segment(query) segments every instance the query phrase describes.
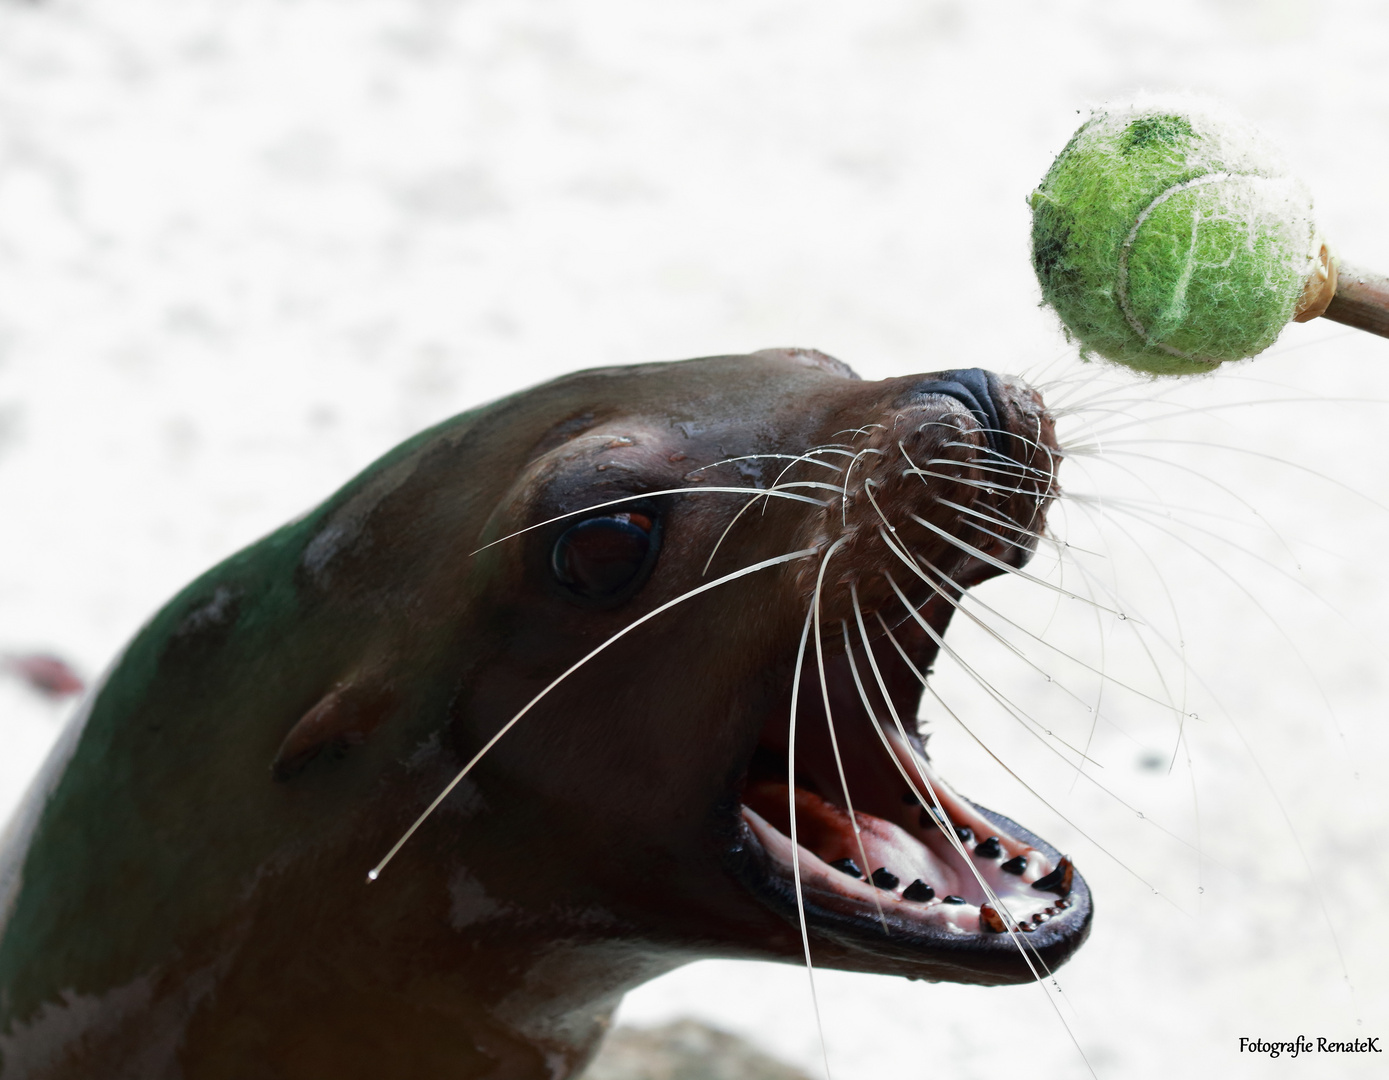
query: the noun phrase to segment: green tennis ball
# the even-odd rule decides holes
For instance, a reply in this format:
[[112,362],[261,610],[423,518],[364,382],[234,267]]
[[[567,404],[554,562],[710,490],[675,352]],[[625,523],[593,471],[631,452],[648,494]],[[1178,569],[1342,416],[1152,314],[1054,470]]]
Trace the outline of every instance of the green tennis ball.
[[1310,195],[1300,182],[1288,175],[1275,149],[1247,124],[1186,103],[1149,102],[1127,108],[1098,108],[1064,148],[1031,198],[1033,261],[1045,302],[1053,307],[1085,357],[1096,354],[1144,372],[1169,376],[1209,371],[1222,362],[1253,356],[1271,345],[1294,314],[1320,245],[1313,222]]

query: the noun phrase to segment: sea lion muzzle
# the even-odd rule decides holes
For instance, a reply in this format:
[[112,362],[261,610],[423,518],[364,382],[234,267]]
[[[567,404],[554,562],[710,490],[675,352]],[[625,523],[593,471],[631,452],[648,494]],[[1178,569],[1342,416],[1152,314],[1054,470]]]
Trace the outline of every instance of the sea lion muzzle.
[[[212,570],[172,601],[133,642],[53,759],[12,830],[0,870],[0,1076],[70,1077],[123,1068],[148,1076],[560,1076],[582,1065],[625,989],[700,955],[800,959],[803,927],[816,963],[930,979],[1011,983],[1065,960],[1089,932],[1090,894],[1067,860],[1027,830],[953,793],[928,765],[915,722],[923,684],[963,590],[1024,564],[1041,536],[1059,457],[1047,411],[1030,389],[975,369],[866,383],[822,353],[778,351],[578,373],[449,420],[395,449],[312,512]],[[387,850],[399,852],[370,887],[362,875]]]

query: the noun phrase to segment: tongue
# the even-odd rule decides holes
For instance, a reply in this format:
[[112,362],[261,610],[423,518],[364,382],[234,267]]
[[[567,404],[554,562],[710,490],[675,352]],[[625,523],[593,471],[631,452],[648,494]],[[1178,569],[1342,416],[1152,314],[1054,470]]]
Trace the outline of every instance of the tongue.
[[[882,867],[898,880],[898,890],[917,879],[931,883],[940,894],[956,892],[960,886],[958,875],[939,860],[918,840],[897,825],[867,814],[856,813],[860,833],[856,839],[851,818],[847,811],[802,788],[795,789],[798,844],[829,864],[847,859],[859,866],[866,878]],[[785,783],[763,781],[749,785],[744,797],[748,806],[784,833],[790,834],[788,791]],[[880,879],[879,887],[894,888]],[[865,856],[869,865],[862,866]]]

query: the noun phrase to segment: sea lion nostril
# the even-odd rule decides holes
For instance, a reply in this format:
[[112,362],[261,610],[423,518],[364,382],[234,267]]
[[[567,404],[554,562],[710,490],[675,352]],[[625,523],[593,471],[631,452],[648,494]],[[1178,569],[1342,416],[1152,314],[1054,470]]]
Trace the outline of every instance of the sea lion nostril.
[[915,389],[918,394],[942,394],[953,397],[968,407],[986,435],[990,448],[997,453],[1006,455],[1004,439],[1006,433],[1001,420],[996,393],[996,378],[982,368],[972,368],[940,372],[933,379],[922,382]]

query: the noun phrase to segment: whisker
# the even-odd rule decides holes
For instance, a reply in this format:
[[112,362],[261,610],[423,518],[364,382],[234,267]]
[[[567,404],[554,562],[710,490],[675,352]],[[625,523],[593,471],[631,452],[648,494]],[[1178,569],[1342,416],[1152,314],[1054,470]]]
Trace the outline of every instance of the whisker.
[[[970,467],[989,472],[1021,479],[1041,479],[1049,482],[1052,475],[1051,471],[1024,464],[1000,454],[991,454],[987,463],[976,460],[967,463]],[[954,458],[932,458],[926,460],[925,465],[942,464],[962,465],[966,463]],[[967,443],[947,442],[943,446],[967,449],[975,449]]]
[[[806,458],[819,453],[830,454],[836,454],[854,459],[856,455],[851,448],[838,444],[822,444],[821,446],[813,448],[798,456],[798,458]],[[771,486],[771,490],[778,490],[782,485],[783,479],[797,463],[797,460],[792,460],[779,472]],[[845,494],[841,489],[841,500]],[[764,514],[766,506],[770,503],[764,503]]]
[[1024,366],[1019,373],[1030,386],[1047,396],[1053,388],[1062,387],[1076,382],[1089,381],[1078,374],[1057,376],[1049,379],[1044,377],[1046,373],[1053,370],[1059,365],[1076,360],[1076,351],[1072,348],[1069,347],[1056,351],[1047,359],[1034,366],[1030,364]]
[[[831,746],[849,818],[866,877],[872,874],[848,786],[833,720],[824,659],[820,613],[824,576],[831,558],[837,549],[846,542],[847,537],[840,537],[826,552],[820,563],[812,601],[817,668]],[[890,933],[876,889],[871,895],[885,936]],[[789,782],[794,786],[794,771],[788,771]]]
[[[866,656],[895,725],[921,782],[920,788],[901,770],[910,788],[924,803],[928,797],[936,812],[936,826],[958,853],[996,909],[1008,913],[1006,931],[1037,984],[1042,990],[1092,1077],[1096,1075],[1078,1040],[1050,994],[1046,993],[1043,978],[1033,963],[1034,956],[1055,984],[1055,976],[1037,952],[1013,928],[1014,921],[1006,905],[1002,903],[974,864],[957,834],[945,824],[949,819],[937,792],[927,776],[920,758],[907,735],[881,674],[863,619],[855,588],[851,585],[852,605]],[[902,650],[878,614],[879,623],[901,655]],[[914,665],[908,661],[908,666],[919,675]],[[900,763],[895,753],[891,753],[894,762]]]
[[878,423],[871,423],[858,428],[846,429],[836,432],[831,435],[832,439],[840,435],[849,434],[864,436],[868,435],[873,430],[887,430],[885,425]]
[[[1146,398],[1129,399],[1119,403],[1130,405],[1153,405],[1165,407],[1166,413],[1137,415],[1122,409],[1105,410],[1106,413],[1123,417],[1126,422],[1095,432],[1092,437],[1101,438],[1116,432],[1163,421],[1176,416],[1207,415],[1231,410],[1274,405],[1306,405],[1306,397],[1287,397],[1281,398],[1247,399],[1231,402],[1217,402],[1204,405],[1194,405],[1178,402],[1156,402]],[[1315,400],[1320,404],[1360,405],[1365,404],[1389,404],[1388,400],[1354,397],[1319,397]]]
[[[852,676],[870,722],[888,755],[914,795],[925,805],[929,800],[936,812],[932,817],[936,828],[960,857],[991,903],[998,909],[1008,914],[1012,923],[1011,914],[975,865],[961,838],[947,823],[950,819],[912,744],[885,684],[863,622],[862,612],[855,586],[851,585],[851,599],[865,654],[903,745],[910,756],[921,786],[908,774],[879,724],[865,692],[849,642],[847,624],[841,620]],[[1030,944],[1009,927],[1008,933],[1035,978],[1039,977],[1029,957]],[[1045,963],[1034,949],[1030,954],[1046,967]]]
[[377,880],[388,863],[444,800],[495,745],[537,704],[572,674],[626,635],[666,611],[692,598],[722,585],[765,569],[817,554],[817,549],[810,548],[766,559],[695,587],[651,610],[612,635],[550,682],[496,732],[453,778],[409,827],[367,876],[368,882]]
[[[1110,401],[1120,394],[1132,394],[1136,386],[1145,385],[1148,400],[1159,400],[1176,392],[1183,387],[1176,381],[1164,386],[1150,379],[1137,379],[1129,377],[1117,382],[1100,383],[1099,389],[1089,396],[1076,401],[1064,392],[1056,396],[1058,401],[1052,403],[1073,410],[1083,409],[1087,404]],[[1070,384],[1076,394],[1095,387],[1096,379],[1081,375]]]
[[[1099,721],[1102,715],[1102,707],[1104,691],[1107,681],[1103,678],[1098,688],[1097,695],[1094,705],[1089,707],[1092,719],[1084,748],[1080,752],[1082,761],[1077,765],[1072,783],[1078,782],[1079,776],[1084,775],[1084,762],[1093,760],[1090,756],[1090,750],[1095,732]],[[1146,645],[1138,634],[1135,627],[1135,633],[1139,638],[1140,646],[1148,655],[1164,691],[1171,695],[1156,659]],[[1019,544],[1013,539],[999,534],[989,529],[981,527],[981,531],[1005,543],[1025,551],[1025,546]],[[1179,714],[1178,729],[1179,745],[1184,728],[1185,716],[1185,708],[1177,710]],[[1102,631],[1099,636],[1101,652],[1101,666],[1104,667],[1104,651],[1106,647],[1106,638]],[[966,510],[960,505],[938,497],[938,502],[969,513],[978,513]],[[921,574],[914,564],[914,560],[907,560],[902,560],[916,573]],[[1086,579],[1090,578],[1088,571],[1077,563],[1077,567]],[[1067,687],[1058,683],[1065,692],[1075,696]],[[932,587],[936,587],[926,575],[921,575]],[[1117,596],[1117,590],[1106,590],[1110,596]],[[1176,708],[1175,703],[1166,703],[1163,707]],[[1051,676],[1043,672],[1049,681],[1054,681]],[[946,575],[941,574],[942,578],[949,580]],[[1099,613],[1097,609],[1095,615],[1098,620]],[[1125,619],[1124,615],[1120,614],[1120,618]],[[960,589],[961,593],[964,596],[964,590]],[[1065,744],[1064,740],[1057,740]],[[1016,524],[1009,527],[1016,527]]]
[[943,700],[926,677],[915,665],[887,626],[880,613],[874,612],[881,628],[908,668],[939,705],[983,751],[1025,790],[1084,838],[1103,854],[1166,902],[1184,914],[1189,914],[1182,908],[1077,825],[1074,821],[1062,813],[1000,758]]
[[[1160,439],[1132,439],[1109,443],[1104,452],[1115,453],[1150,461],[1176,466],[1170,459],[1124,450],[1112,450],[1113,446],[1150,445],[1163,445],[1194,446],[1209,449],[1220,449],[1249,456],[1284,466],[1295,471],[1302,472],[1338,488],[1363,500],[1381,511],[1389,512],[1389,507],[1350,485],[1330,475],[1295,461],[1245,447],[1208,442],[1200,440]],[[1094,454],[1100,451],[1092,446],[1079,448],[1067,448],[1067,454]]]
[[[884,571],[884,577],[914,620],[921,624],[938,648],[957,661],[973,679],[1021,722],[1036,728],[1048,738],[1054,739],[1071,752],[1080,754],[1079,750],[1051,731],[1043,728],[1007,697],[996,690],[959,657],[957,653],[946,645],[941,635],[927,625],[888,572]],[[1052,676],[1030,661],[1014,646],[976,619],[977,623],[1026,663],[1044,676],[1049,683],[1056,685],[1079,703],[1085,704],[1080,698]],[[959,603],[926,575],[919,575],[931,588],[957,610],[961,610]],[[910,568],[916,569],[905,552],[896,550],[896,546],[884,536],[885,541],[899,559]],[[972,618],[971,612],[964,613]]]
[[[914,608],[889,574],[885,573],[886,579],[911,617],[933,641],[941,652],[953,659],[972,680],[1021,724],[1023,729],[1051,753],[1069,766],[1073,765],[1035,729],[1036,723],[985,679],[954,650],[946,644],[942,636]],[[1122,798],[1116,793],[1082,770],[1076,769],[1076,776],[1082,776],[1120,806],[1142,818],[1158,830],[1184,846],[1192,847],[1191,843]],[[1073,752],[1080,753],[1051,732],[1046,732]],[[1046,803],[1054,811],[1052,804]]]
[[[1011,715],[1017,720],[1048,750],[1059,757],[1059,752],[1046,741],[1039,732],[1032,729],[1040,727],[1037,723],[1005,695],[1001,694],[954,650],[946,644],[941,634],[923,619],[899,587],[889,572],[884,571],[884,577],[910,616],[919,624],[940,650],[954,659],[969,676]],[[886,531],[879,529],[879,535],[887,547],[937,594],[946,600],[957,610],[961,609],[959,603],[915,565],[914,557],[910,557]],[[1189,842],[1144,814],[1077,767],[1076,778],[1083,776],[1121,806],[1150,821],[1153,826],[1180,843],[1190,847]],[[1088,754],[1090,744],[1088,740],[1084,751],[1079,750],[1049,730],[1041,729],[1046,736],[1055,740],[1067,749],[1079,755],[1082,760],[1097,764]],[[1048,680],[1059,686],[1078,701],[1079,697],[1071,692],[1063,685],[1055,682],[1052,676],[1037,668]],[[1032,664],[1017,649],[994,633],[998,640],[1010,648],[1027,663]],[[873,505],[889,530],[893,529],[874,500]],[[1090,710],[1098,717],[1099,708],[1098,704]],[[951,582],[963,595],[964,590]],[[993,633],[992,628],[984,627],[988,632]],[[973,614],[966,611],[967,616],[974,618]],[[1094,728],[1092,724],[1091,733],[1093,737]]]
[[[1357,624],[1302,577],[1218,531],[1202,527],[1189,522],[1179,522],[1186,528],[1232,548],[1244,556],[1262,565],[1278,576],[1289,582],[1358,633],[1365,634],[1365,628]],[[1120,506],[1115,509],[1161,532],[1189,550],[1200,552],[1200,546],[1159,524],[1165,517],[1145,507],[1137,506],[1128,507]],[[1301,570],[1300,560],[1296,567]]]
[[[844,481],[846,495],[853,468],[864,455],[871,453],[883,457],[883,451],[869,447],[860,451],[846,467]],[[848,500],[847,496],[841,503],[842,524],[847,527]]]
[[[1060,547],[1060,543],[1056,539],[1022,526],[1005,514],[989,514],[974,507],[968,507],[945,498],[937,497],[937,503],[955,510],[966,516],[1014,530],[1020,535]],[[980,531],[1013,547],[1030,554],[1031,549],[1025,544],[980,526]]]
[[1130,617],[1121,611],[1104,606],[1091,598],[1084,597],[1001,561],[976,546],[952,536],[945,530],[914,513],[908,515],[912,520],[940,536],[949,543],[961,550],[1000,570],[1050,590],[1068,598],[1077,600],[1112,614],[1121,619],[1126,619]]
[[805,462],[823,467],[838,472],[843,471],[830,463],[821,461],[808,455],[814,451],[803,454],[764,453],[743,455],[725,458],[697,468],[690,471],[695,473],[742,461],[759,460],[787,460],[793,464],[797,462]]
[[[1001,645],[1005,647],[1026,664],[1085,708],[1092,709],[1080,696],[1032,660],[1015,645],[965,606],[962,601],[965,591],[926,559],[902,549],[892,540],[883,534],[883,539],[896,556],[938,595]],[[959,600],[934,581],[915,564],[916,559],[941,578],[942,582],[956,589],[962,595]],[[1005,617],[1004,621],[1022,631],[1018,625]]]
[[[788,459],[788,463],[777,475],[769,489],[755,489],[757,494],[740,508],[722,532],[711,550],[702,570],[702,574],[707,574],[715,556],[735,525],[749,509],[760,501],[765,512],[771,501],[759,499],[765,490],[780,491],[793,486],[809,486],[783,483],[783,479],[798,462],[807,461],[842,472],[844,471],[814,459],[813,454],[838,454],[856,460],[857,456],[850,450],[833,444],[825,444],[798,455],[767,455]],[[841,505],[846,497],[846,487],[831,487],[840,496]],[[822,506],[831,505],[827,503],[817,503]]]
[[[844,494],[844,488],[828,485],[822,485],[810,481],[797,483],[775,484],[769,489],[753,489],[753,495],[734,515],[722,531],[712,548],[701,571],[701,575],[707,574],[716,555],[736,524],[751,507],[761,501],[763,496],[792,487],[825,487],[840,494],[842,503]],[[832,504],[817,502],[817,505],[826,506]],[[777,479],[786,474],[784,469]],[[769,502],[763,501],[764,508]]]
[[[990,445],[979,446],[975,443],[951,440],[941,444],[946,447],[970,449],[992,460],[1018,469],[1032,472],[1049,480],[1052,472],[1037,468],[995,449]],[[987,428],[978,428],[985,434],[996,434],[1005,436],[1022,443],[1034,452],[1051,454],[1050,448],[1038,440],[1005,429]]]
[[[1031,523],[1036,521],[1038,516],[1043,514],[1046,504],[1043,500],[1043,494],[1050,494],[1053,483],[1053,474],[1049,472],[1046,476],[1046,485],[1044,490],[1040,491],[1034,488],[1025,493],[1033,498],[1033,510],[1031,520],[1027,527],[1018,522],[1013,522],[1014,526],[1024,531],[1028,531]],[[905,446],[900,446],[901,451],[904,457],[912,467],[911,473],[921,475]],[[1016,488],[1007,493],[1011,495],[1023,493],[1021,488]],[[937,502],[944,502],[939,496],[934,496]],[[985,468],[989,467],[979,465],[975,463],[976,467]],[[946,459],[932,459],[932,461],[942,461]],[[927,486],[924,479],[923,486]],[[996,511],[1002,515],[1001,510]],[[1048,450],[1049,460],[1051,456]],[[1042,534],[1038,533],[1039,539]],[[1053,459],[1053,468],[1055,463]]]
[[[1114,676],[1103,667],[1089,664],[1048,641],[1044,634],[1035,633],[980,599],[975,593],[964,590],[959,584],[928,560],[922,559],[922,563],[933,573],[937,574],[944,583],[960,591],[961,595],[956,607],[981,626],[994,632],[964,604],[979,607],[1005,624],[1085,670],[1105,681],[1165,710],[1177,710],[1174,701],[1161,699],[1142,690],[1137,687]],[[1086,708],[1091,712],[1096,712],[1094,707],[1087,704]],[[1058,681],[1054,681],[1061,689],[1067,689]]]
[[975,480],[948,473],[939,472],[922,468],[910,468],[901,470],[901,475],[907,476],[912,475],[945,480],[965,486],[977,488],[992,494],[1007,496],[1026,494],[1022,488],[1003,486],[995,482],[984,480]]
[[[1257,507],[1230,488],[1202,472],[1184,464],[1164,459],[1157,459],[1147,455],[1129,453],[1125,455],[1150,460],[1160,460],[1174,469],[1204,481],[1245,507],[1251,515],[1260,521],[1296,563],[1297,557],[1288,543],[1279,530],[1274,527]],[[1130,475],[1134,475],[1133,471],[1116,463],[1108,462]]]
[[560,514],[514,531],[487,543],[469,553],[470,557],[515,537],[556,522],[609,507],[640,500],[672,495],[701,494],[751,494],[782,498],[819,507],[833,505],[812,497],[783,491],[742,487],[682,487],[634,494],[586,506],[580,509]]
[[800,862],[795,794],[794,772],[796,724],[799,700],[799,689],[807,641],[815,612],[813,604],[808,611],[799,644],[793,672],[788,735],[788,801],[794,889],[807,975],[826,1076],[826,1080],[832,1080],[827,1047],[818,1000],[806,918]]
[[[1144,653],[1155,676],[1170,700],[1163,702],[1132,686],[1111,678],[1101,670],[1097,672],[1102,678],[1159,705],[1164,708],[1176,710],[1179,717],[1179,734],[1186,715],[1185,706],[1178,708],[1162,671],[1162,666],[1137,628],[1147,622],[1142,611],[1135,611],[1130,603],[1121,596],[1116,582],[1113,586],[1105,586],[1078,560],[1072,560],[1071,564],[1088,586],[1097,587],[1099,591],[1123,609],[1118,617],[1130,625],[1135,639]],[[1180,620],[1177,616],[1175,601],[1160,570],[1152,559],[1129,533],[1116,523],[1116,527],[1136,545],[1154,571],[1154,578],[1159,582],[1180,630]],[[1179,658],[1183,673],[1187,670],[1184,641],[1174,648],[1162,638]],[[971,592],[968,596],[971,602],[994,611]],[[1074,657],[1067,656],[1070,660],[1092,671],[1097,670]],[[1103,509],[1080,504],[1080,508],[1088,513]],[[1105,638],[1102,632],[1099,637],[1102,655],[1105,647]],[[1051,648],[1050,644],[1038,636],[1037,640]],[[1182,699],[1186,696],[1184,687]]]
[[[1264,617],[1275,631],[1288,645],[1311,680],[1343,744],[1348,747],[1343,729],[1328,695],[1314,668],[1297,644],[1270,610],[1256,598],[1255,594],[1226,567],[1213,558],[1198,545],[1153,521],[1149,520],[1147,524],[1185,547],[1211,566],[1226,580],[1236,587]],[[1292,575],[1252,553],[1246,553],[1260,562],[1264,562],[1280,574],[1299,584],[1304,585],[1296,576]]]
[[[1182,679],[1180,707],[1174,698],[1168,706],[1176,712],[1177,728],[1173,749],[1169,757],[1168,773],[1175,763],[1177,749],[1185,745],[1186,722],[1189,716],[1187,705],[1188,698],[1187,675],[1189,668],[1186,654],[1184,634],[1178,606],[1162,572],[1144,546],[1122,524],[1111,522],[1139,552],[1154,572],[1154,579],[1159,583],[1176,627],[1178,640],[1176,650]],[[1173,695],[1156,657],[1136,630],[1134,631],[1163,690],[1171,700]],[[1083,576],[1088,577],[1088,571],[1082,567],[1078,567]],[[1102,662],[1105,638],[1101,632]],[[1190,751],[1188,744],[1187,751],[1189,761]]]

